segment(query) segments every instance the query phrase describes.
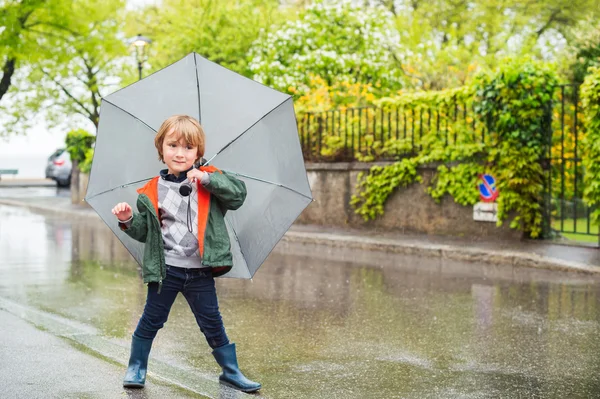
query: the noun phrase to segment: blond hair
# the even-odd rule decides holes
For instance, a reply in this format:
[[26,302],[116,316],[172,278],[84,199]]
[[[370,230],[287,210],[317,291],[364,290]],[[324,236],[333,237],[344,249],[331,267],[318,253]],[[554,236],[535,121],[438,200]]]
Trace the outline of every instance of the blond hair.
[[155,146],[158,151],[159,160],[164,162],[163,155],[163,143],[166,136],[171,134],[175,134],[177,140],[183,138],[187,144],[198,148],[196,162],[204,155],[205,149],[205,134],[203,128],[197,120],[187,115],[173,115],[165,120],[159,129],[155,138]]

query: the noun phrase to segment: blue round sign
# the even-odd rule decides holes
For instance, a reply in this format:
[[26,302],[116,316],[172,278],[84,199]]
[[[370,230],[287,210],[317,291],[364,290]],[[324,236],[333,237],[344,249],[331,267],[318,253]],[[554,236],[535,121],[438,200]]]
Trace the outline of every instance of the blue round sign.
[[495,178],[491,175],[487,174],[484,174],[480,176],[481,183],[478,186],[480,194],[480,199],[484,202],[494,202],[498,198],[499,192],[497,187]]

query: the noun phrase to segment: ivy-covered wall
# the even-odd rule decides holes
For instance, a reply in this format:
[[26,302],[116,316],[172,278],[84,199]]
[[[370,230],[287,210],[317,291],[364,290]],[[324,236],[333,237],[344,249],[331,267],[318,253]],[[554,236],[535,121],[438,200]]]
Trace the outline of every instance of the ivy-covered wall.
[[[439,108],[459,97],[462,102],[474,110],[477,123],[466,120],[458,121],[450,127],[453,140],[439,136],[439,130],[426,131],[419,139],[419,152],[409,146],[399,161],[386,166],[373,166],[368,173],[358,176],[358,192],[352,197],[351,202],[357,212],[365,221],[374,220],[384,215],[384,207],[391,195],[398,190],[404,190],[416,182],[425,183],[427,191],[436,202],[449,195],[459,205],[473,205],[478,201],[477,180],[480,173],[491,173],[496,177],[500,193],[498,201],[498,227],[508,220],[509,226],[521,232],[526,237],[536,238],[541,236],[543,230],[544,172],[541,159],[549,152],[551,134],[552,106],[557,80],[553,71],[545,64],[533,61],[509,61],[493,74],[479,76],[471,86],[451,91],[403,96],[393,99],[383,99],[381,107],[398,105],[419,110],[424,107]],[[430,182],[422,182],[422,178],[417,171],[420,166],[437,164],[437,172]],[[475,126],[481,126],[482,132],[474,131]]]
[[[351,197],[357,193],[356,183],[359,173],[368,173],[373,163],[341,163],[306,163],[309,180],[315,201],[301,214],[297,222],[301,224],[313,224],[330,227],[340,227],[367,228],[371,231],[393,231],[403,233],[418,233],[459,236],[475,240],[484,238],[491,240],[519,240],[522,234],[506,225],[498,227],[492,222],[473,221],[473,208],[460,205],[448,196],[435,201],[427,191],[427,186],[431,184],[437,172],[436,166],[420,166],[414,171],[422,184],[413,184],[393,192],[383,206],[383,214],[371,220],[364,220],[349,203]],[[385,168],[386,164],[377,164]]]

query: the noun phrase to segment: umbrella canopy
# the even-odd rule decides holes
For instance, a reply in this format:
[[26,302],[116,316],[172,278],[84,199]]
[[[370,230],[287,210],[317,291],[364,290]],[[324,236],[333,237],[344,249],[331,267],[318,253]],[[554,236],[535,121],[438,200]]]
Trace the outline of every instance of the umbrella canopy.
[[227,212],[225,219],[230,238],[234,265],[226,277],[251,278],[294,221],[312,200],[298,135],[292,97],[279,92],[235,73],[192,52],[179,61],[131,85],[103,98],[93,161],[85,200],[90,204],[141,265],[144,246],[121,231],[111,210],[118,202],[126,201],[135,207],[138,189],[166,166],[159,160],[153,139],[163,121],[174,114],[186,114],[195,118],[203,125],[206,135],[205,157],[211,165],[235,175],[246,183],[248,195],[244,204],[239,210]]

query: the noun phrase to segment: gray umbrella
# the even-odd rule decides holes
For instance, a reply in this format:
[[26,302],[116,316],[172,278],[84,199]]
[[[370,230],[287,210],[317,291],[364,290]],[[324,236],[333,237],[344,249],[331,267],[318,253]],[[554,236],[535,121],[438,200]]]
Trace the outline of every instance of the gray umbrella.
[[231,242],[234,265],[226,277],[251,278],[287,230],[312,199],[300,146],[292,97],[248,79],[193,53],[179,61],[103,99],[93,162],[86,197],[87,201],[123,243],[140,264],[143,256],[143,244],[136,242],[120,230],[111,209],[118,202],[126,201],[135,207],[138,189],[165,167],[158,159],[154,143],[155,134],[164,120],[175,114],[186,114],[198,119],[205,129],[207,140],[205,156],[209,163],[222,170],[232,173],[245,182],[248,192],[244,205],[236,211],[229,211],[225,218]]

